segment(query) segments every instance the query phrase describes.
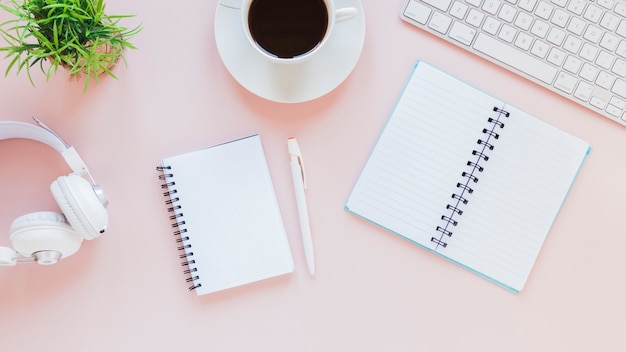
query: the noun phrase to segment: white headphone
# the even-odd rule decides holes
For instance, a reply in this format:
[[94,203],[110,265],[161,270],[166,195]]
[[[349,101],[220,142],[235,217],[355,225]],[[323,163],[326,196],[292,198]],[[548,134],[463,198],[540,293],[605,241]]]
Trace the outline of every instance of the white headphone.
[[[31,262],[46,265],[57,263],[59,259],[67,257],[78,251],[83,239],[92,240],[105,232],[108,222],[108,214],[105,208],[109,204],[100,186],[96,185],[86,166],[74,148],[67,145],[57,134],[36,118],[32,117],[38,125],[12,121],[0,121],[0,140],[19,138],[34,140],[45,144],[57,150],[63,157],[73,172],[68,175],[57,178],[50,186],[52,194],[62,212],[43,211],[24,215],[14,220],[9,231],[12,248],[0,246],[0,265],[9,266]],[[88,175],[91,183],[81,176]]]

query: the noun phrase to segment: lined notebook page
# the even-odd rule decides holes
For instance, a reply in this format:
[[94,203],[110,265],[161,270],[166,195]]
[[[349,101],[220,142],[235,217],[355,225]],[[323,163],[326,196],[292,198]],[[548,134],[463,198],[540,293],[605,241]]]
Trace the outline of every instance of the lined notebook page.
[[176,220],[183,220],[185,232],[181,238],[190,237],[184,243],[192,246],[185,251],[194,254],[187,258],[196,262],[191,266],[198,270],[191,275],[200,277],[195,282],[197,295],[205,294],[291,272],[294,266],[282,219],[259,135],[254,136],[162,160],[163,165],[171,167],[173,185],[169,189],[175,189],[181,208],[176,212],[183,215]]
[[[589,149],[589,145],[487,94],[420,61],[378,141],[346,205],[346,209],[420,245],[434,251],[514,292],[522,289],[547,234]],[[504,129],[488,121],[490,117],[504,122]],[[509,118],[493,111],[494,107],[509,111]],[[499,138],[483,133],[483,129],[491,130],[493,126]],[[478,179],[476,183],[462,174],[473,172]],[[448,236],[435,229],[445,226],[452,234]],[[481,173],[467,162],[476,162],[484,169]],[[478,142],[479,138],[493,146],[493,151]],[[442,216],[451,217],[457,226],[442,220]],[[488,160],[475,155],[473,151],[484,152]],[[452,194],[461,195],[467,204],[453,198]],[[465,188],[456,184],[471,186],[471,193]]]

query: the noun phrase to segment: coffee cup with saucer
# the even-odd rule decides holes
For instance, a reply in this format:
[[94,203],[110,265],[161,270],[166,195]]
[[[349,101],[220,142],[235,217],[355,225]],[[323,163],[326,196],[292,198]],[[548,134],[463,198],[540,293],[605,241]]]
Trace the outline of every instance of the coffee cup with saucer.
[[[250,10],[254,10],[254,3],[261,0],[219,0],[215,16],[215,35],[218,51],[227,69],[238,82],[249,91],[263,98],[273,101],[287,103],[296,103],[312,100],[322,96],[333,90],[346,79],[353,69],[357,62],[363,47],[365,32],[365,23],[362,6],[360,0],[317,0],[324,3],[328,22],[323,25],[324,31],[310,42],[307,47],[284,51],[277,51],[271,47],[273,41],[258,43],[258,33],[251,32],[247,22]],[[285,37],[276,39],[278,44],[288,42],[294,37]],[[302,43],[307,41],[297,37],[293,40]]]

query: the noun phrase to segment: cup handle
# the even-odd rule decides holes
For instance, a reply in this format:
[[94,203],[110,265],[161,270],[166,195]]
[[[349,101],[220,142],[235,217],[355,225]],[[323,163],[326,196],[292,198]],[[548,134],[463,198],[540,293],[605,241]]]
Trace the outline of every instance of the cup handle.
[[351,7],[347,7],[345,8],[337,9],[335,12],[335,23],[343,22],[344,21],[352,18],[355,17],[358,12],[357,8]]

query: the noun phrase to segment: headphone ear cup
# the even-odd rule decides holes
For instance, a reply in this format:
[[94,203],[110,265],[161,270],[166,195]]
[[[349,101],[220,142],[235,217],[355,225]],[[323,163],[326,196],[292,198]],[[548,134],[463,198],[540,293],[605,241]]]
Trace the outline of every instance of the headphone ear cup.
[[3,266],[13,266],[17,264],[17,259],[18,255],[16,251],[14,249],[7,247],[0,247],[0,265]]
[[19,217],[12,222],[10,229],[10,240],[16,252],[25,257],[33,257],[34,254],[41,251],[55,251],[60,253],[63,258],[71,255],[78,251],[83,240],[81,236],[66,222],[66,218],[61,214],[54,212],[38,212],[29,214]]
[[52,183],[50,187],[52,194],[60,208],[67,218],[72,227],[86,239],[90,240],[100,236],[105,230],[108,223],[108,213],[96,194],[92,185],[85,179],[77,175],[69,175],[60,177]]

